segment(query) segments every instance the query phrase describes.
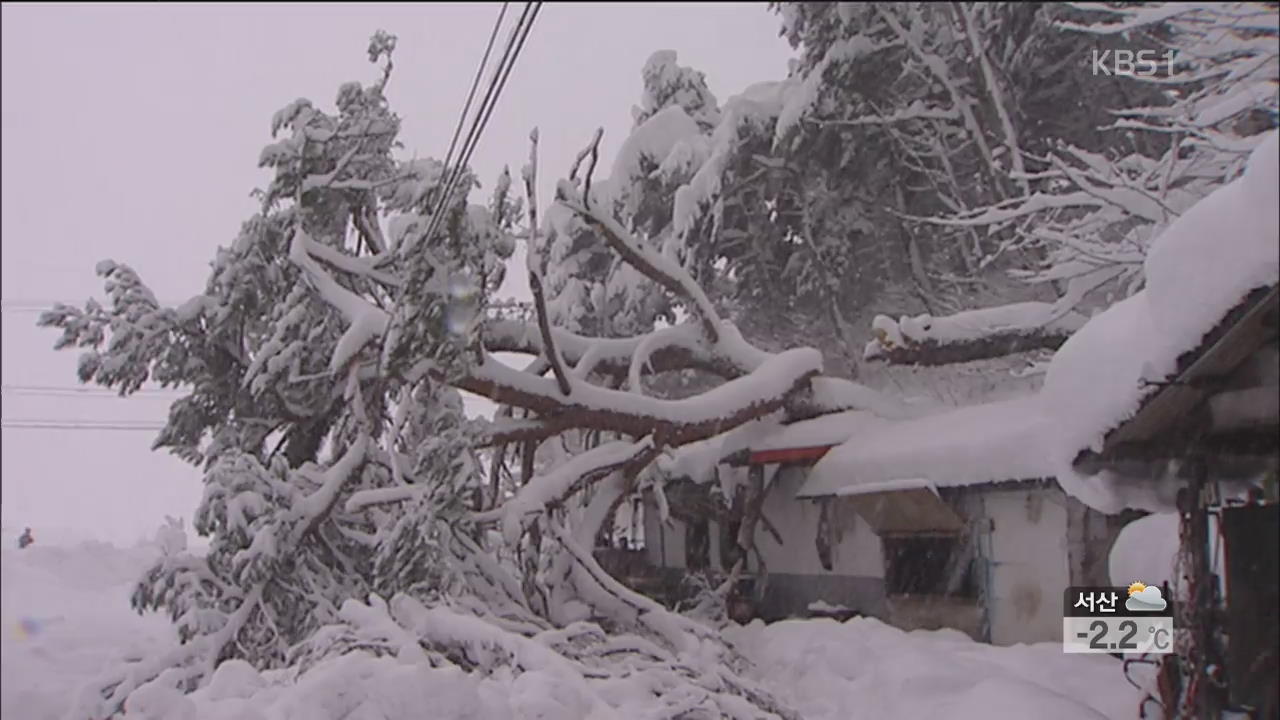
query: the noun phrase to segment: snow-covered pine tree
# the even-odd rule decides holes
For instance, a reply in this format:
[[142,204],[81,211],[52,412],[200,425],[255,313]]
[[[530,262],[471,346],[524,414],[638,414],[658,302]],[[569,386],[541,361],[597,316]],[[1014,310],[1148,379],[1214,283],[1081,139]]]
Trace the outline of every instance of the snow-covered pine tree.
[[[609,578],[591,554],[592,542],[619,503],[646,485],[660,493],[674,454],[757,419],[862,407],[876,394],[846,381],[820,377],[823,358],[808,347],[771,353],[750,345],[714,305],[686,266],[689,222],[718,202],[722,171],[743,127],[765,128],[777,114],[779,86],[763,87],[727,103],[709,140],[703,132],[716,116],[712,101],[688,103],[687,82],[656,98],[638,136],[666,113],[690,118],[687,150],[706,149],[700,163],[684,165],[665,231],[659,210],[633,210],[620,222],[616,186],[592,181],[597,156],[590,148],[556,192],[557,222],[580,223],[610,256],[653,285],[647,291],[683,308],[689,320],[657,329],[636,315],[637,334],[605,338],[566,331],[535,293],[535,321],[506,316],[490,301],[512,249],[518,207],[505,174],[486,206],[467,202],[476,181],[466,169],[394,158],[399,123],[384,96],[395,38],[380,32],[369,45],[370,60],[385,62],[379,82],[341,86],[333,113],[300,98],[277,113],[261,163],[274,171],[259,214],[246,222],[233,246],[219,250],[205,291],[178,308],[163,308],[128,265],[101,263],[111,306],[57,307],[39,321],[64,332],[56,347],[82,347],[80,378],[129,394],[148,381],[187,389],[155,443],[205,467],[205,495],[196,514],[196,529],[211,540],[208,556],[167,553],[137,586],[135,607],[169,612],[184,640],[169,652],[110,672],[71,711],[76,718],[111,716],[141,687],[189,690],[208,682],[217,665],[234,657],[260,668],[306,668],[338,653],[397,654],[404,662],[460,666],[469,671],[544,672],[568,679],[582,706],[604,717],[794,717],[742,676],[743,662],[709,627],[677,615]],[[716,386],[681,400],[650,396],[645,380],[690,368],[719,377]],[[516,442],[529,450],[514,486],[484,476],[486,449]],[[472,392],[526,413],[488,421],[465,418],[458,391]],[[538,276],[547,248],[531,215],[529,271]],[[524,370],[497,361],[498,352],[526,353],[535,360]],[[559,440],[571,433],[593,433],[599,441],[564,447]],[[461,172],[461,191],[441,197],[453,172]],[[738,536],[749,552],[750,527]],[[645,692],[618,692],[628,682]],[[524,177],[537,171],[536,151]]]

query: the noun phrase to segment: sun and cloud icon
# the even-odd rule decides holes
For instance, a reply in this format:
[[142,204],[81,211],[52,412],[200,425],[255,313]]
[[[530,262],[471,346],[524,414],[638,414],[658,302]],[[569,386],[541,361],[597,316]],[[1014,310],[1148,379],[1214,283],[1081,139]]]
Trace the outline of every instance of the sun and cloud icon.
[[1128,587],[1128,598],[1125,604],[1127,610],[1138,612],[1144,612],[1163,611],[1167,606],[1167,602],[1162,596],[1159,588],[1154,586],[1148,586],[1140,582],[1135,582]]

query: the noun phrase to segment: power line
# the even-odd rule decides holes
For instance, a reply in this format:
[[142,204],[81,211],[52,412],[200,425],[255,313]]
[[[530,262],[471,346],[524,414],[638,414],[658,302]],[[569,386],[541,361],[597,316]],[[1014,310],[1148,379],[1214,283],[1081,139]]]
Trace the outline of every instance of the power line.
[[487,124],[508,77],[517,59],[534,21],[541,7],[541,2],[528,2],[508,37],[503,55],[490,80],[486,93],[474,118],[458,160],[449,174],[437,199],[436,206],[423,237],[429,241],[439,227],[448,200],[455,190]]
[[121,397],[117,391],[106,388],[101,388],[80,386],[34,385],[13,384],[0,386],[0,392],[6,394],[40,396],[61,396],[110,397],[126,399],[135,395],[149,396],[176,397],[185,394],[181,390],[165,388],[141,388],[126,396]]
[[0,428],[9,429],[56,430],[148,431],[152,432],[161,430],[166,427],[166,423],[141,421],[75,421],[24,419],[0,421]]
[[[527,20],[531,4],[527,3],[515,26],[508,35],[503,53],[490,79],[484,96],[473,118],[456,164],[451,165],[456,135],[447,155],[444,170],[441,179],[441,190],[434,205],[429,225],[432,233],[436,227],[438,215],[447,207],[447,198],[465,166],[466,149],[474,142],[479,122],[485,108],[493,99],[497,79],[504,65],[510,61],[513,45],[513,39]],[[459,120],[459,130],[467,115],[471,101],[470,97]],[[482,62],[478,69],[473,88],[477,86],[486,63]],[[495,34],[499,26],[495,25]]]
[[35,305],[29,306],[15,306],[5,304],[0,310],[6,313],[41,313],[49,311],[53,309],[52,305],[46,306],[39,306]]
[[[53,310],[55,305],[63,305],[78,309],[82,308],[82,303],[78,301],[46,300],[5,300],[0,302],[0,310],[6,313],[40,313]],[[157,302],[160,308],[181,306],[182,301],[177,302]],[[111,308],[111,301],[96,298],[92,298],[104,308]]]
[[472,84],[462,111],[460,115],[442,167],[442,180],[450,164],[462,129],[481,80],[495,41],[510,2],[504,2],[496,19],[480,63],[477,68]]

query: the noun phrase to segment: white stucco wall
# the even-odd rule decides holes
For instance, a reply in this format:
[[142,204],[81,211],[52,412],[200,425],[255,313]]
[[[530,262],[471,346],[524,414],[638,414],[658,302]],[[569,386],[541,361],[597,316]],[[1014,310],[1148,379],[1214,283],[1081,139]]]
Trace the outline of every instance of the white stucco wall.
[[685,559],[685,529],[683,524],[673,519],[663,523],[657,504],[649,493],[644,498],[645,552],[649,562],[658,567],[684,568],[686,564]]
[[[837,500],[834,517],[839,541],[832,546],[833,569],[829,571],[822,567],[815,542],[820,508],[817,502],[795,500],[794,494],[803,481],[803,468],[781,470],[773,481],[766,496],[762,511],[782,537],[782,544],[761,524],[756,529],[756,546],[766,563],[770,573],[826,575],[832,574],[884,578],[883,557],[879,538],[854,510]],[[645,499],[645,551],[650,562],[663,567],[686,568],[684,524],[674,518],[662,523],[656,504],[650,496]],[[717,523],[709,522],[710,560],[714,567],[720,567],[720,530]],[[749,558],[748,571],[759,570],[754,555]]]
[[[987,487],[965,504],[994,524],[991,533],[983,539],[983,553],[990,561],[988,613],[992,643],[1000,645],[1037,642],[1055,642],[1061,639],[1061,597],[1069,583],[1068,518],[1065,495],[1054,485],[1003,489],[998,485]],[[884,564],[881,540],[857,513],[837,499],[834,517],[842,528],[832,549],[833,570],[823,569],[814,544],[820,510],[817,502],[796,500],[793,495],[803,480],[803,468],[780,470],[767,495],[762,510],[783,537],[781,546],[763,526],[757,529],[756,543],[772,574],[837,575],[884,578]],[[646,498],[646,552],[651,562],[664,567],[685,568],[685,527],[674,519],[660,525],[656,504]],[[720,568],[718,526],[710,522],[711,562]],[[747,570],[756,570],[754,557]]]
[[1056,487],[1032,488],[983,493],[981,504],[994,525],[990,535],[988,549],[991,565],[991,585],[988,603],[992,643],[1000,645],[1033,642],[1061,641],[1062,594],[1069,583],[1069,572],[1066,500],[1061,490]]
[[880,539],[853,509],[837,499],[832,518],[835,525],[837,542],[832,545],[832,570],[823,569],[815,543],[821,506],[815,501],[797,500],[794,496],[804,479],[804,468],[785,468],[776,475],[765,498],[763,512],[784,539],[781,545],[763,526],[757,527],[756,544],[767,565],[769,572],[818,575],[835,574],[884,578],[884,568]]

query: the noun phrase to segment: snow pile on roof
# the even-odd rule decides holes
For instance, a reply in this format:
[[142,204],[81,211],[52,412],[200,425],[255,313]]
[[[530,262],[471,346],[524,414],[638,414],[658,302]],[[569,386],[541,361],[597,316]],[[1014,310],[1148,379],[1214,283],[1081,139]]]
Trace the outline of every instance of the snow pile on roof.
[[756,666],[753,674],[762,678],[767,688],[807,720],[876,720],[900,718],[944,718],[948,720],[1093,720],[1134,718],[1142,694],[1125,681],[1120,662],[1108,656],[1064,654],[1057,642],[1001,647],[978,643],[953,630],[904,632],[871,618],[860,617],[841,623],[826,619],[733,626],[724,633]]
[[1048,418],[1042,413],[1039,396],[1031,395],[1014,399],[954,409],[904,421],[872,423],[849,436],[848,440],[826,454],[814,467],[797,497],[847,494],[861,486],[881,488],[900,480],[925,481],[933,487],[956,486],[1053,476],[1047,457]]
[[[829,413],[813,418],[782,425],[782,412],[776,412],[740,425],[725,433],[682,446],[658,458],[658,467],[665,476],[687,478],[698,483],[707,482],[715,476],[716,466],[738,452],[838,445],[856,434],[900,420],[918,417],[938,410],[938,406],[919,402],[905,402],[857,383],[840,378],[818,377],[812,380],[813,400],[816,405],[833,410]],[[859,408],[837,412],[836,408]]]
[[782,426],[772,433],[751,444],[751,451],[828,446],[838,445],[850,439],[881,428],[894,425],[894,421],[886,419],[872,412],[861,410],[850,410],[826,415]]
[[1058,478],[1066,491],[1102,512],[1116,512],[1127,506],[1159,511],[1169,509],[1163,500],[1142,492],[1129,492],[1107,473],[1087,478],[1074,472],[1073,461],[1083,449],[1099,450],[1107,433],[1134,415],[1151,388],[1142,381],[1162,381],[1175,373],[1178,356],[1199,346],[1204,336],[1254,288],[1275,285],[1280,277],[1280,220],[1277,215],[1280,192],[1280,134],[1274,131],[1254,151],[1243,176],[1211,193],[1180,217],[1153,241],[1145,264],[1146,288],[1091,319],[1060,348],[1049,367],[1041,394],[1054,415],[1055,427],[1051,451]]

